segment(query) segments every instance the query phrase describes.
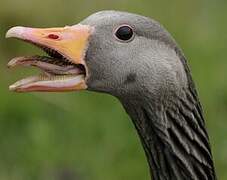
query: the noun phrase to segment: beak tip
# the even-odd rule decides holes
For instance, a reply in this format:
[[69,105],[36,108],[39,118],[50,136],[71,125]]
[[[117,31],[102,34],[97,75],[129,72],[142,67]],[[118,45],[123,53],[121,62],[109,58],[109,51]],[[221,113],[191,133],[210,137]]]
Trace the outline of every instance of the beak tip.
[[18,26],[14,27],[12,27],[12,28],[8,30],[5,36],[5,38],[17,37],[23,35],[24,31],[24,27]]
[[7,68],[10,69],[13,67],[11,64],[7,64]]
[[12,59],[8,62],[7,67],[8,69],[9,67],[9,69],[17,65],[17,64],[19,57],[18,59],[17,57]]
[[14,85],[10,85],[9,88],[10,91],[15,91],[16,90],[16,86]]

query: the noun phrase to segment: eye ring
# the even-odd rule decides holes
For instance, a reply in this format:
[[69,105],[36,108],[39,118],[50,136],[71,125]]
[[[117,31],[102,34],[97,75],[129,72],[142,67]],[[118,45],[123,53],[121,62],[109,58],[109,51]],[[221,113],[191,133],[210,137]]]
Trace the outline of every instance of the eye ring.
[[131,26],[126,24],[123,24],[119,26],[114,30],[114,36],[118,41],[123,42],[129,42],[133,40],[135,36],[134,30]]

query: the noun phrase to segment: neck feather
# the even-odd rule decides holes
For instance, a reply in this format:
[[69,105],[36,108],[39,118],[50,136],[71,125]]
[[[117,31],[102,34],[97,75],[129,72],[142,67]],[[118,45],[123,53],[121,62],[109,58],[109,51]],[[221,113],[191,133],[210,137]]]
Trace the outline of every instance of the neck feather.
[[174,102],[170,102],[167,104],[160,102],[151,102],[147,99],[141,103],[135,102],[122,103],[130,116],[138,132],[149,163],[151,174],[153,180],[202,180],[200,179],[212,180],[216,179],[214,169],[207,131],[206,131],[202,113],[201,107],[196,94],[189,89],[186,89],[182,95],[174,98]]

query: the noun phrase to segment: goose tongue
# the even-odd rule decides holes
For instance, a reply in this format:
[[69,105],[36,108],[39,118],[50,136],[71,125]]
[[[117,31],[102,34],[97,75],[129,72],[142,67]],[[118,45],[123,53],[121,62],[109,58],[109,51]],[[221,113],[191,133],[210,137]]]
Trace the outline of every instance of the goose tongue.
[[82,70],[75,65],[69,62],[60,60],[56,58],[53,58],[41,56],[29,56],[27,57],[17,57],[12,59],[8,64],[8,68],[13,68],[19,66],[23,66],[27,67],[32,66],[40,68],[45,73],[35,76],[31,76],[27,78],[25,78],[17,82],[10,86],[10,90],[19,92],[42,91],[70,91],[75,89],[76,85],[81,88],[86,88],[86,87],[83,82],[84,82],[84,75]]
[[8,63],[8,67],[11,68],[13,68],[19,66],[26,66],[24,67],[31,66],[37,67],[39,68],[45,72],[56,75],[62,75],[77,74],[81,74],[82,72],[82,70],[71,63],[65,62],[61,60],[55,58],[51,58],[43,56],[30,56],[26,57],[25,56],[21,57],[18,57],[14,58]]

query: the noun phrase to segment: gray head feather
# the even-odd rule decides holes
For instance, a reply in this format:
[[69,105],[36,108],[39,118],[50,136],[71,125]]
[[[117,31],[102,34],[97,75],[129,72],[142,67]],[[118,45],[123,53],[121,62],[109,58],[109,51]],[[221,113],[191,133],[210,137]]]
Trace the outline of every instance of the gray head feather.
[[[110,93],[120,98],[125,97],[131,98],[135,97],[142,92],[146,92],[157,97],[157,93],[161,91],[167,91],[163,89],[167,87],[174,91],[178,89],[178,86],[186,86],[187,81],[183,66],[174,49],[176,45],[174,41],[159,23],[149,18],[133,14],[123,12],[111,11],[104,11],[93,14],[80,23],[90,25],[95,27],[95,31],[90,40],[90,44],[87,53],[86,59],[90,75],[88,81],[89,89],[99,91]],[[122,24],[130,25],[134,29],[135,37],[131,42],[119,42],[114,36],[114,30]],[[134,83],[127,83],[127,80],[131,74],[134,74]]]

